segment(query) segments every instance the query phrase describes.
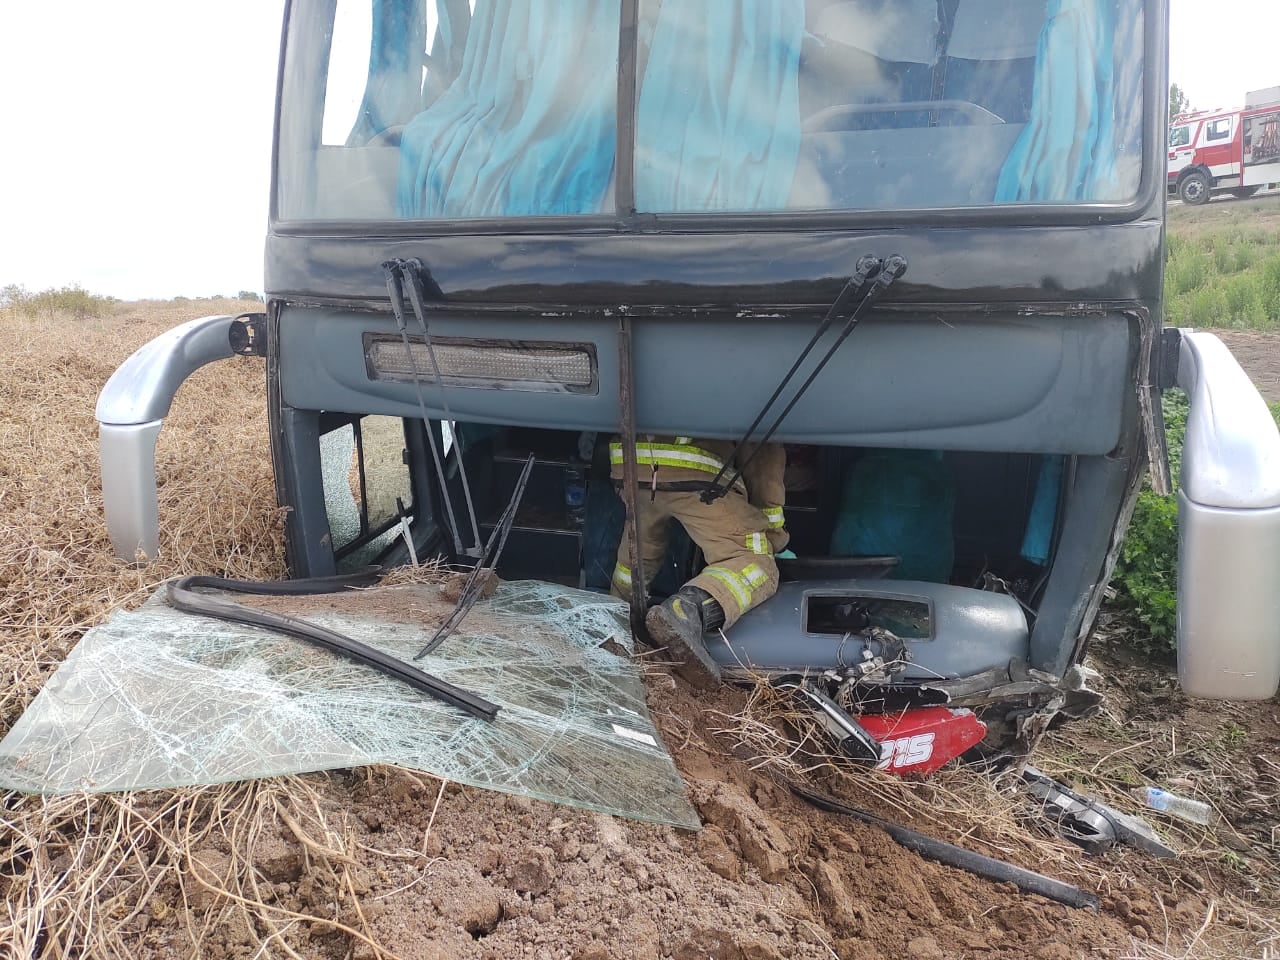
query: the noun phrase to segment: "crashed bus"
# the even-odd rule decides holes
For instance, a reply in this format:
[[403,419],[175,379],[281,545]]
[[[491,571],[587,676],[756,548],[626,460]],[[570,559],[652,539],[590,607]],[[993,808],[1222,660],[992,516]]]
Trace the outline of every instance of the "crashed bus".
[[[1168,10],[1164,0],[664,0],[292,0],[287,4],[279,78],[264,315],[193,320],[143,348],[114,374],[98,403],[106,517],[120,557],[158,549],[154,445],[171,398],[194,368],[241,353],[264,357],[278,504],[286,510],[290,575],[311,578],[432,558],[477,567],[500,532],[499,576],[608,591],[629,502],[646,496],[647,469],[610,482],[610,440],[669,435],[783,443],[788,459],[785,522],[791,538],[777,593],[706,644],[728,680],[766,677],[800,691],[846,736],[851,684],[864,717],[925,707],[972,710],[985,726],[984,754],[1030,746],[1050,723],[1096,705],[1082,660],[1139,488],[1171,489],[1160,393],[1181,386],[1192,402],[1179,485],[1179,677],[1188,694],[1219,699],[1270,698],[1280,682],[1280,439],[1261,398],[1217,337],[1162,325]],[[704,564],[695,544],[673,528],[665,561],[648,575],[650,603],[674,591]]]

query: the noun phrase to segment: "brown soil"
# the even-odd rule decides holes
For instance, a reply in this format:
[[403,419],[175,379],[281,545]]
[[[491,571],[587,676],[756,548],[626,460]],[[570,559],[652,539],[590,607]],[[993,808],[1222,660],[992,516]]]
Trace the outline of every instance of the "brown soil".
[[1280,334],[1245,331],[1211,330],[1216,336],[1220,337],[1269,403],[1280,403]]
[[[748,691],[694,692],[658,669],[650,675],[651,708],[706,826],[695,834],[449,785],[409,771],[376,768],[184,791],[49,800],[8,796],[0,829],[1,955],[110,957],[509,958],[736,960],[859,958],[1256,956],[1280,941],[1280,885],[1277,881],[1280,708],[1275,702],[1227,707],[1185,700],[1162,670],[1108,661],[1108,709],[1096,720],[1052,733],[1036,763],[1133,811],[1127,790],[1148,781],[1213,800],[1230,824],[1208,829],[1158,822],[1182,853],[1170,862],[1122,849],[1092,859],[1019,816],[1024,806],[971,771],[950,770],[921,785],[822,768],[811,775],[821,788],[916,829],[1084,886],[1102,897],[1101,912],[1073,910],[921,859],[873,828],[816,811],[793,798],[770,773],[794,773],[805,757],[759,769],[741,759],[741,731],[753,723]],[[84,630],[117,603],[137,604],[162,578],[192,572],[264,579],[280,575],[279,517],[272,506],[261,369],[248,360],[206,369],[184,388],[160,438],[162,560],[139,569],[112,560],[102,527],[92,408],[101,384],[127,352],[178,321],[220,309],[126,304],[112,317],[81,323],[55,318],[27,325],[0,314],[0,405],[0,589],[0,665],[11,682],[0,700],[0,723],[9,724]],[[404,617],[440,617],[444,601],[434,610],[405,605]],[[43,336],[50,322],[68,335]]]

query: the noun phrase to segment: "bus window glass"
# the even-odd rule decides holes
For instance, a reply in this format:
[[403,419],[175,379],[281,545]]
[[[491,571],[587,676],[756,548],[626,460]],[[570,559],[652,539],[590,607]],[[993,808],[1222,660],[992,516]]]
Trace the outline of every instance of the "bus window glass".
[[[638,0],[632,172],[638,212],[662,214],[946,208],[1015,204],[1124,203],[1136,196],[1142,170],[1144,0]],[[616,210],[621,0],[297,0],[291,14],[281,104],[277,217],[284,220],[379,221],[609,215]]]

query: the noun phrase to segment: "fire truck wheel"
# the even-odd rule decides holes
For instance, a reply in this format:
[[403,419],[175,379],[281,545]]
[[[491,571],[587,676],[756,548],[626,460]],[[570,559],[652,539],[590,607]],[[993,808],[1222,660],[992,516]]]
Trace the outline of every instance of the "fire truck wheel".
[[1203,171],[1196,170],[1189,173],[1184,177],[1179,186],[1179,197],[1186,205],[1198,205],[1208,202],[1210,198],[1211,186],[1209,178]]
[[1238,188],[1232,190],[1232,195],[1240,199],[1246,199],[1251,197],[1259,192],[1260,186],[1255,185],[1246,187]]

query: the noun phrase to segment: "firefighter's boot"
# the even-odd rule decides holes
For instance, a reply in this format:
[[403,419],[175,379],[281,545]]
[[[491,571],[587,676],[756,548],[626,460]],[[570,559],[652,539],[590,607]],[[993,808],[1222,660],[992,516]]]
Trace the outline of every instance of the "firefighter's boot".
[[724,611],[716,600],[699,588],[686,586],[648,613],[646,623],[652,642],[657,646],[666,648],[668,659],[674,662],[676,671],[693,685],[703,688],[711,688],[720,682],[720,668],[718,663],[712,658],[703,641],[705,631],[716,629],[724,623]]

